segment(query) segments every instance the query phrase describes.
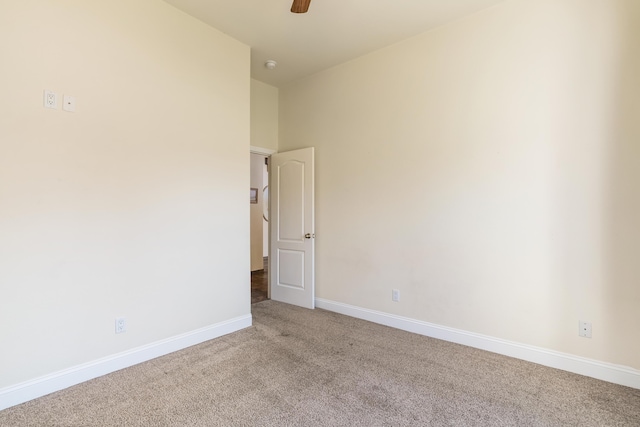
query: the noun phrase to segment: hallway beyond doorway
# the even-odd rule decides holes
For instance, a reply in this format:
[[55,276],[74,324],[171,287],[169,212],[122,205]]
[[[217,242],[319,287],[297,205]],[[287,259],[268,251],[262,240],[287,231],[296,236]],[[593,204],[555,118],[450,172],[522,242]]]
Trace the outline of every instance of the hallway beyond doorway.
[[252,271],[251,274],[251,302],[252,304],[263,301],[268,299],[268,257],[264,257],[264,267],[262,270]]

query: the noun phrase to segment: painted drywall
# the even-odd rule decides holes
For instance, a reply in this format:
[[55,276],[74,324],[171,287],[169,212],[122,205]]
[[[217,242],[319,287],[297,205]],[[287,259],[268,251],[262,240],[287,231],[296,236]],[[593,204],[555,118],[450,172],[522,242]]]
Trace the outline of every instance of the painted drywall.
[[[277,152],[278,148],[278,99],[279,95],[278,88],[254,79],[251,79],[251,146],[259,148],[261,152]],[[268,256],[268,222],[263,220],[263,257]],[[263,189],[268,183],[268,175],[265,169],[260,190],[260,202],[264,211]],[[260,261],[260,267],[258,268],[257,253],[252,253],[252,270],[259,269],[263,268],[263,260]],[[257,224],[253,224],[253,212],[252,214],[252,225],[257,231]]]
[[[250,122],[250,48],[158,0],[65,0],[61,1],[5,0],[0,3],[0,80],[3,84],[0,106],[0,377],[1,388],[241,316],[250,315],[248,209]],[[76,113],[43,108],[43,89],[77,97]],[[127,333],[115,335],[114,320],[118,316],[127,317]]]
[[[640,327],[640,262],[640,211],[639,84],[640,2],[633,0],[513,0],[297,82],[280,90],[279,151],[316,146],[316,293],[319,298],[628,367],[640,369],[640,340],[635,338]],[[593,322],[593,339],[578,337],[578,320]],[[400,303],[390,301],[393,288],[400,290]]]
[[250,175],[250,182],[251,188],[257,189],[258,196],[256,204],[250,204],[250,224],[251,246],[251,271],[261,270],[264,268],[263,253],[264,244],[263,241],[264,232],[263,227],[263,208],[264,200],[262,192],[263,185],[263,174],[265,155],[250,153],[251,158],[250,165],[251,170]]
[[270,150],[275,152],[278,148],[278,89],[275,87],[254,79],[251,79],[251,146]]

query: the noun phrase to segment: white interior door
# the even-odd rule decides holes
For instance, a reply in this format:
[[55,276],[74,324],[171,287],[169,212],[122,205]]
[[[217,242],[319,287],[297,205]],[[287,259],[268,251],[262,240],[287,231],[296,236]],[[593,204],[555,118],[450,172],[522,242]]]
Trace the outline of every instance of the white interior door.
[[271,298],[275,300],[312,309],[315,307],[314,277],[314,241],[315,237],[314,220],[314,147],[296,150],[271,155],[270,187],[271,207],[270,212],[271,234],[270,276]]

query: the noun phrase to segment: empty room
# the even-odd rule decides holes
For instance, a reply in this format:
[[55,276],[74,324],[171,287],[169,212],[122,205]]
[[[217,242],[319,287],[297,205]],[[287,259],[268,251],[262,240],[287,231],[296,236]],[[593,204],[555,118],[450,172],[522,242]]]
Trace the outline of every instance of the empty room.
[[[640,425],[640,29],[639,0],[0,0],[0,347],[0,426],[433,425]],[[256,268],[269,280],[264,301],[252,304],[252,215],[258,205],[261,240]],[[250,158],[259,154],[265,179],[254,185]]]

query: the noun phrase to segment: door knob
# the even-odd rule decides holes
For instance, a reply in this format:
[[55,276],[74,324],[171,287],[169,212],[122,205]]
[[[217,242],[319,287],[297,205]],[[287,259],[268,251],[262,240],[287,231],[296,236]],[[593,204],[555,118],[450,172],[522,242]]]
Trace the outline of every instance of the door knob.
[[304,237],[307,239],[311,239],[313,237],[314,239],[315,235],[316,234],[306,233]]

